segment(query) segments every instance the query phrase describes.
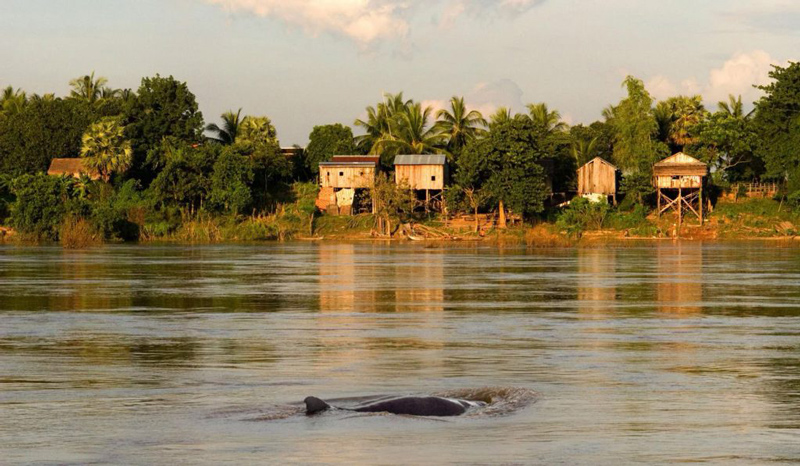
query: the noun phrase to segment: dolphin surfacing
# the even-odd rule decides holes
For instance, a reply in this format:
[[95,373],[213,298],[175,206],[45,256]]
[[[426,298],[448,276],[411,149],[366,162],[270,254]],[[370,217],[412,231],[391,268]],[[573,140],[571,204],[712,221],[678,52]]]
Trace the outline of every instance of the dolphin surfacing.
[[[377,403],[359,408],[345,409],[349,411],[368,413],[385,412],[400,415],[443,417],[463,415],[470,407],[486,406],[484,402],[478,402],[429,396],[427,397],[403,397]],[[308,397],[304,400],[307,409],[306,414],[311,415],[335,408],[317,397]]]

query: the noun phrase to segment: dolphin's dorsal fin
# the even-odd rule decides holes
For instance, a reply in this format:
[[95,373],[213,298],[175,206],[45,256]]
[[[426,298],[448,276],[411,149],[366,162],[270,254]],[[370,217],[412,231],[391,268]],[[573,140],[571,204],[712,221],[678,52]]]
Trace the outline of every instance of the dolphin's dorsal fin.
[[311,415],[327,410],[331,408],[327,403],[320,399],[312,396],[308,396],[304,401],[306,405],[307,409],[306,414]]

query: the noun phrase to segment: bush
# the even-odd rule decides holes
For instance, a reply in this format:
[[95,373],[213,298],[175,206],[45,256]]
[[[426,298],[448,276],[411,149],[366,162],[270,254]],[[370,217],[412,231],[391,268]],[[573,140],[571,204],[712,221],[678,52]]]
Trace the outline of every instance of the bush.
[[54,177],[43,174],[25,175],[16,178],[12,183],[12,190],[16,197],[16,202],[12,205],[11,220],[11,225],[21,233],[32,236],[37,239],[57,240],[62,224],[67,213],[67,205],[69,200],[70,180],[62,177]]
[[649,225],[647,218],[649,212],[647,208],[641,205],[636,205],[631,212],[616,211],[609,214],[606,224],[611,228],[619,230],[627,230],[641,227]]
[[576,198],[571,201],[569,206],[562,212],[557,221],[557,227],[571,236],[579,236],[585,231],[602,229],[610,209],[607,203],[593,203],[584,198]]

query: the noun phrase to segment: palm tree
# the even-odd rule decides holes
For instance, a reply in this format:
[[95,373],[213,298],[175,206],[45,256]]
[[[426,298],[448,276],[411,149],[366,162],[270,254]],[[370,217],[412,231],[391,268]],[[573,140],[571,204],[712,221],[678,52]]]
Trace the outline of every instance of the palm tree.
[[90,103],[94,103],[103,98],[103,89],[105,88],[108,81],[106,77],[99,77],[95,78],[95,73],[93,70],[91,74],[71,80],[69,84],[72,88],[70,95],[72,98],[85,100]]
[[490,117],[489,123],[489,127],[492,128],[505,123],[513,119],[513,116],[509,108],[505,107],[499,107]]
[[124,128],[117,118],[105,118],[90,126],[82,138],[82,146],[80,155],[83,159],[86,168],[96,171],[105,181],[109,180],[112,173],[121,173],[130,168],[132,160],[132,150],[130,141],[126,140],[124,134]]
[[573,141],[571,147],[571,152],[578,166],[581,166],[593,159],[596,155],[597,151],[599,138],[596,137],[588,141],[583,139],[578,139]]
[[34,95],[30,97],[29,102],[33,103],[52,102],[56,100],[55,94],[53,93],[47,93],[42,95],[38,94],[34,94]]
[[384,134],[376,143],[377,149],[385,154],[412,154],[443,153],[447,152],[442,147],[444,139],[435,128],[428,126],[428,122],[433,111],[431,107],[422,108],[420,103],[405,104],[403,109],[398,111],[390,121],[389,132]]
[[475,110],[467,111],[463,97],[457,97],[453,96],[450,101],[451,111],[444,109],[439,110],[436,115],[437,121],[434,127],[439,134],[447,139],[447,145],[448,151],[454,154],[460,152],[469,142],[473,141],[485,133],[485,128],[488,124],[480,112]]
[[2,90],[2,96],[0,96],[0,115],[10,116],[20,113],[26,105],[28,101],[26,93],[20,89],[15,90],[11,85]]
[[718,102],[719,111],[724,113],[733,118],[738,119],[749,120],[754,113],[754,110],[744,115],[744,108],[741,95],[736,97],[732,94],[728,96],[728,102],[722,101]]
[[113,89],[109,87],[102,87],[100,94],[100,99],[112,99],[122,97],[123,93],[122,89]]
[[535,123],[545,128],[547,133],[549,134],[562,132],[568,129],[568,125],[565,122],[561,121],[561,114],[556,110],[550,111],[546,103],[539,103],[537,104],[530,104],[527,106],[531,120]]
[[213,133],[216,133],[217,137],[213,139],[224,145],[229,145],[234,143],[239,132],[242,121],[241,120],[241,113],[242,109],[240,108],[235,114],[232,110],[222,114],[221,117],[224,125],[220,128],[216,123],[212,123],[206,126],[206,130]]
[[370,106],[366,108],[367,114],[367,120],[356,119],[353,125],[361,127],[365,130],[365,134],[356,137],[355,141],[358,147],[371,154],[375,154],[379,153],[379,147],[377,144],[380,140],[391,139],[393,138],[394,125],[393,124],[398,114],[405,111],[409,106],[413,104],[413,100],[404,100],[403,93],[394,94],[384,93],[384,101],[380,103],[375,107]]
[[659,102],[653,112],[659,127],[659,139],[670,144],[673,150],[681,150],[686,146],[696,142],[696,137],[692,136],[692,130],[708,115],[702,103],[702,97],[698,95],[692,97],[682,96],[672,97],[664,101]]
[[247,141],[256,144],[264,144],[273,143],[277,144],[277,132],[271,121],[268,117],[262,117],[246,116],[241,122],[238,127],[236,141]]

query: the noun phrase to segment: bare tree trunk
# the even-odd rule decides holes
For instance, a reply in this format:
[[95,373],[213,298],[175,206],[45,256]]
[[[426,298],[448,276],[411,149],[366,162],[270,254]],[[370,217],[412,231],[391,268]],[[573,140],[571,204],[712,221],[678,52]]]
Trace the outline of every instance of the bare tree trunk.
[[503,200],[499,200],[499,215],[498,226],[501,230],[507,228],[506,212],[505,211],[504,204]]

